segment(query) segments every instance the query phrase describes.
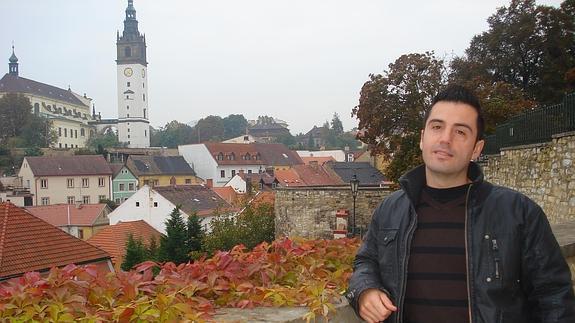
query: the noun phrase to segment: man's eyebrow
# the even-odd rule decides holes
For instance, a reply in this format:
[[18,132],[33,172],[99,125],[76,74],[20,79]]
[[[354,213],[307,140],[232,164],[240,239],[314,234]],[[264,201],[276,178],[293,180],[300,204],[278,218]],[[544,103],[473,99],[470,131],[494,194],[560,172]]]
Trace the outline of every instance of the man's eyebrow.
[[[473,130],[471,126],[467,124],[463,123],[455,123],[454,126],[459,127],[464,127],[468,129],[472,132],[473,132]],[[444,124],[445,122],[444,120],[438,119],[431,119],[427,122],[430,123],[440,123]]]

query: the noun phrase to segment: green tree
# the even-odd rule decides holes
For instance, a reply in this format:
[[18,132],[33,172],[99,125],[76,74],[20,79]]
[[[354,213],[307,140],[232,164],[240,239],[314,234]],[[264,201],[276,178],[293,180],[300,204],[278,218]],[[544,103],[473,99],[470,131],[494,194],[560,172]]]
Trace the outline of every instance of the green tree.
[[109,148],[123,147],[127,145],[126,143],[120,143],[117,135],[110,129],[103,134],[98,133],[94,133],[86,142],[86,146],[100,154],[105,152],[106,149]]
[[[359,119],[359,129],[363,129],[363,135],[359,139],[368,144],[374,151],[383,153],[396,163],[400,174],[419,163],[420,159],[415,158],[408,152],[418,149],[419,137],[423,122],[425,111],[430,105],[433,98],[446,83],[445,68],[442,60],[436,58],[432,51],[421,54],[409,54],[400,56],[394,63],[390,64],[384,74],[370,75],[370,79],[362,87],[358,106],[354,107],[351,113]],[[386,174],[391,180],[397,180],[398,177],[392,177]]]
[[221,141],[224,137],[224,125],[222,117],[210,115],[205,118],[199,120],[193,129],[193,142],[198,143],[212,141]]
[[50,120],[33,114],[30,100],[22,94],[8,93],[0,98],[0,145],[4,146],[19,147],[48,147],[54,143],[57,138],[55,131],[52,128],[52,124]]
[[189,252],[187,253],[193,252],[197,252],[202,251],[202,241],[204,238],[204,231],[201,222],[200,218],[194,213],[188,217],[187,222],[187,245]]
[[166,235],[160,239],[159,257],[161,261],[170,261],[179,264],[189,261],[188,238],[188,236],[186,224],[182,218],[179,207],[176,207],[171,213],[169,218],[165,221],[166,229]]
[[273,205],[266,203],[262,203],[255,207],[247,205],[241,215],[234,216],[221,215],[212,220],[210,234],[205,236],[203,243],[204,250],[211,255],[218,250],[229,250],[240,243],[250,249],[262,242],[266,241],[271,242],[274,238],[275,231],[274,216],[274,209]]
[[136,240],[131,233],[128,238],[126,245],[126,251],[124,259],[121,265],[121,269],[127,271],[134,267],[136,265],[147,260],[147,254],[146,249],[141,239]]
[[193,142],[193,128],[186,124],[181,123],[175,120],[173,120],[158,130],[154,129],[151,133],[151,145],[157,147],[162,147],[175,148],[179,145],[188,144]]
[[464,57],[457,58],[452,65],[453,73],[452,79],[459,81],[471,81],[475,78],[480,78],[486,82],[503,82],[523,91],[525,99],[533,99],[540,104],[558,103],[570,88],[569,71],[575,67],[575,39],[573,35],[575,22],[573,18],[575,13],[575,3],[571,0],[564,1],[559,8],[535,4],[535,0],[512,0],[508,6],[499,8],[496,13],[488,18],[489,29],[472,39]]
[[231,114],[221,120],[223,121],[224,132],[223,139],[228,139],[237,137],[242,135],[246,133],[246,129],[248,125],[248,123],[244,116],[240,114]]
[[331,123],[331,130],[333,130],[334,131],[336,135],[340,135],[344,133],[343,125],[338,114],[337,113],[334,113]]

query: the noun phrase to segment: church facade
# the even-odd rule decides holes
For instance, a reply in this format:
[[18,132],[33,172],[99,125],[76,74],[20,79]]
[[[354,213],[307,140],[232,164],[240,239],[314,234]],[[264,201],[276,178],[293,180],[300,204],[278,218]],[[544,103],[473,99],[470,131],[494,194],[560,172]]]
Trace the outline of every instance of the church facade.
[[29,98],[32,104],[33,113],[48,118],[52,121],[52,128],[57,134],[57,140],[51,147],[56,148],[84,148],[89,137],[97,132],[102,133],[115,128],[120,142],[125,143],[128,148],[150,148],[150,135],[148,93],[146,49],[145,35],[139,32],[133,0],[128,0],[128,5],[125,11],[124,29],[122,33],[118,32],[116,44],[117,50],[116,64],[117,74],[117,107],[118,115],[117,119],[103,119],[92,110],[92,99],[86,96],[77,94],[70,89],[66,90],[51,85],[20,77],[18,69],[18,59],[13,51],[9,61],[9,71],[0,81],[0,96],[9,93],[15,93],[22,94]]

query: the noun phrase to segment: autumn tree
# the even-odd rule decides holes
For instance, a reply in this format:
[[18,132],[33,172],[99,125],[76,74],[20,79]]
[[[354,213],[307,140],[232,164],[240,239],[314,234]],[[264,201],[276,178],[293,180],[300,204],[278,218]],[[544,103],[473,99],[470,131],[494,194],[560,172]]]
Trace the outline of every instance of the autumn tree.
[[359,103],[351,112],[359,119],[359,129],[363,130],[360,140],[368,144],[376,152],[380,152],[388,156],[391,160],[389,168],[394,172],[385,174],[394,181],[405,171],[421,163],[420,154],[407,153],[417,150],[425,112],[430,105],[433,98],[445,84],[445,68],[442,60],[436,58],[433,52],[427,52],[423,54],[409,54],[400,56],[395,62],[391,63],[383,74],[372,74],[369,79],[361,88]]

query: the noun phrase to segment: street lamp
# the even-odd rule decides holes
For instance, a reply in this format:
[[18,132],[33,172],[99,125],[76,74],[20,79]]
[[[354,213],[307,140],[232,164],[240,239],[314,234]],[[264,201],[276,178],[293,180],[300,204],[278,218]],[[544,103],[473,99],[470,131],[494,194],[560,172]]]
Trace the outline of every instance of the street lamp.
[[355,173],[350,181],[350,186],[352,194],[353,200],[353,214],[352,223],[348,231],[351,230],[351,236],[355,236],[356,232],[356,198],[358,193],[359,185],[359,181],[356,176]]

